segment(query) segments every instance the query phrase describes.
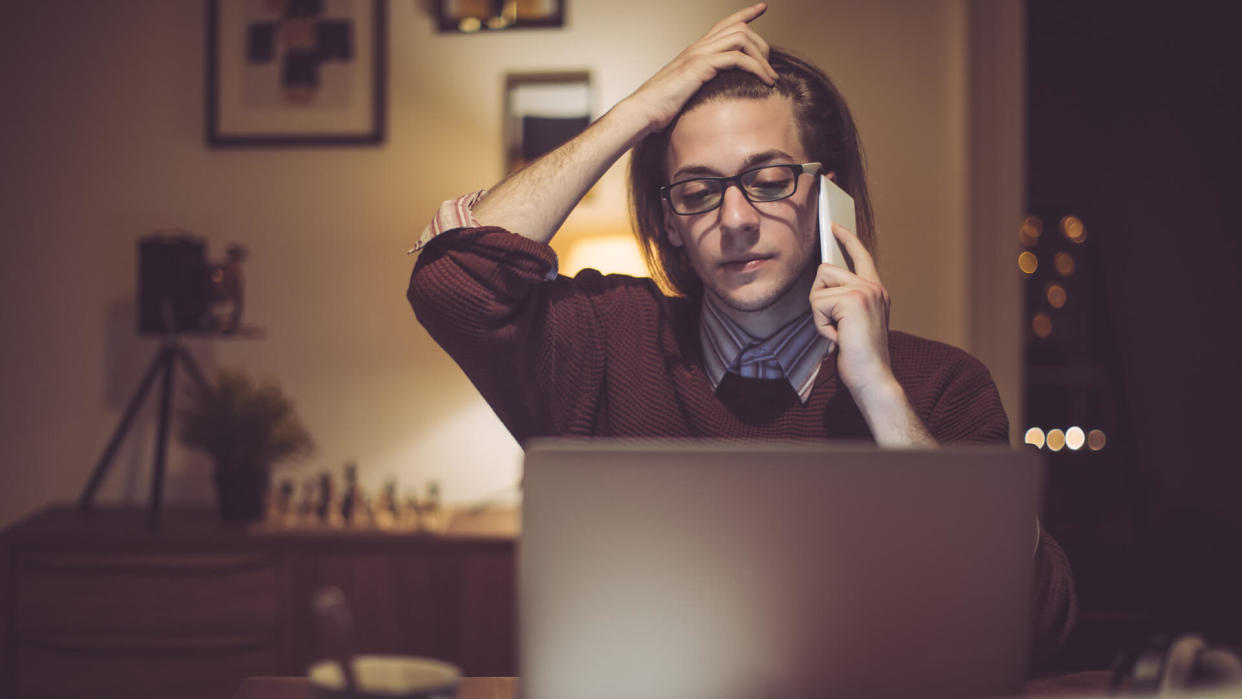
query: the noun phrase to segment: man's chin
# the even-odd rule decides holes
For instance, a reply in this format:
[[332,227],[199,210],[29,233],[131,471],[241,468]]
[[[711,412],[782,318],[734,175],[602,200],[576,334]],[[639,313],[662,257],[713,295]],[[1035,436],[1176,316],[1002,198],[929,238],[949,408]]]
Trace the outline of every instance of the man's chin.
[[763,311],[774,305],[781,295],[773,290],[743,288],[731,290],[715,290],[711,292],[717,302],[732,310],[747,313],[754,313]]

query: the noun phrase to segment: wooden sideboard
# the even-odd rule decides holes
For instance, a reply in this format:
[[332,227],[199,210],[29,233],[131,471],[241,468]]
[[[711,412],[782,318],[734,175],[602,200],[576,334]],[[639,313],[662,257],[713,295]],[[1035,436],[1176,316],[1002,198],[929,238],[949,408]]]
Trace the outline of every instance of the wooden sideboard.
[[223,525],[209,508],[166,508],[154,530],[147,527],[144,509],[101,507],[85,513],[68,506],[47,508],[12,526],[0,538],[0,697],[117,696],[228,697],[247,676],[300,675],[317,654],[310,600],[314,591],[327,584],[341,587],[353,612],[360,652],[418,654],[449,660],[471,676],[515,676],[515,549],[519,517],[512,509],[452,518],[445,534],[315,529],[285,530]]

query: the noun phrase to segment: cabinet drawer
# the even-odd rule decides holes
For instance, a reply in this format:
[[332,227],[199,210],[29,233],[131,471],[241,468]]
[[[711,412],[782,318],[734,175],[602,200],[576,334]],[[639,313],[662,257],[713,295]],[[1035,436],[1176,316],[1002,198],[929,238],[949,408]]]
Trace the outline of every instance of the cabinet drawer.
[[106,554],[50,553],[42,554],[19,554],[16,558],[16,626],[19,637],[29,633],[62,631],[183,632],[256,629],[271,631],[277,622],[278,606],[277,570],[273,556],[257,554]]
[[176,697],[180,699],[215,699],[232,696],[246,677],[279,674],[278,651],[271,638],[241,636],[211,638],[167,638],[111,639],[69,638],[35,639],[20,643],[17,648],[17,696],[22,699],[62,697],[122,698],[145,697]]

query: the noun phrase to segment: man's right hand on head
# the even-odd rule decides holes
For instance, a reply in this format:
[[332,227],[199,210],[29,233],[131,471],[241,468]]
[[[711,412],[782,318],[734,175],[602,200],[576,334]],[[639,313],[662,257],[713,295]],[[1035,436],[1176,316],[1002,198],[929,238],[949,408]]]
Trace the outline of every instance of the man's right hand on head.
[[724,70],[739,69],[751,72],[770,86],[779,78],[767,59],[769,48],[767,42],[750,27],[749,23],[761,16],[767,9],[765,3],[758,3],[728,15],[716,23],[708,31],[649,79],[625,101],[644,115],[648,124],[647,133],[666,127],[678,115],[685,104],[701,86]]
[[576,137],[496,184],[471,210],[480,225],[497,226],[539,242],[548,243],[584,194],[620,156],[647,134],[669,125],[696,91],[723,70],[740,69],[754,74],[771,85],[778,77],[767,60],[768,44],[747,25],[766,11],[766,4],[760,3],[726,16],[634,92]]

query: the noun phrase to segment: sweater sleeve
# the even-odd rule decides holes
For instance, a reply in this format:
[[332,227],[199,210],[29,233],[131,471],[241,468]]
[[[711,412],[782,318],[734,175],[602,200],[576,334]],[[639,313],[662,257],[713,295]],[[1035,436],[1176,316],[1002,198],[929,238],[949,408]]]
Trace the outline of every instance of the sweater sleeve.
[[[922,351],[902,353],[903,367],[909,374],[925,376],[926,380],[911,383],[911,401],[933,435],[940,443],[1009,444],[1009,422],[990,372],[980,361],[959,349],[939,343],[925,341]],[[1032,589],[1032,668],[1046,662],[1063,645],[1073,628],[1077,611],[1072,570],[1068,558],[1058,543],[1046,530],[1042,530],[1034,554],[1034,583]],[[909,336],[897,338],[909,342]]]
[[454,229],[434,237],[424,247],[412,273],[407,296],[417,318],[433,338],[454,359],[520,444],[537,435],[587,433],[603,371],[603,343],[598,336],[600,325],[591,310],[590,294],[563,278],[548,279],[556,270],[556,255],[549,247],[497,227]]
[[1031,650],[1031,668],[1036,668],[1048,661],[1065,642],[1073,629],[1077,613],[1077,606],[1072,571],[1066,554],[1052,536],[1045,531],[1041,531],[1035,558],[1035,580],[1033,590],[1033,616]]

